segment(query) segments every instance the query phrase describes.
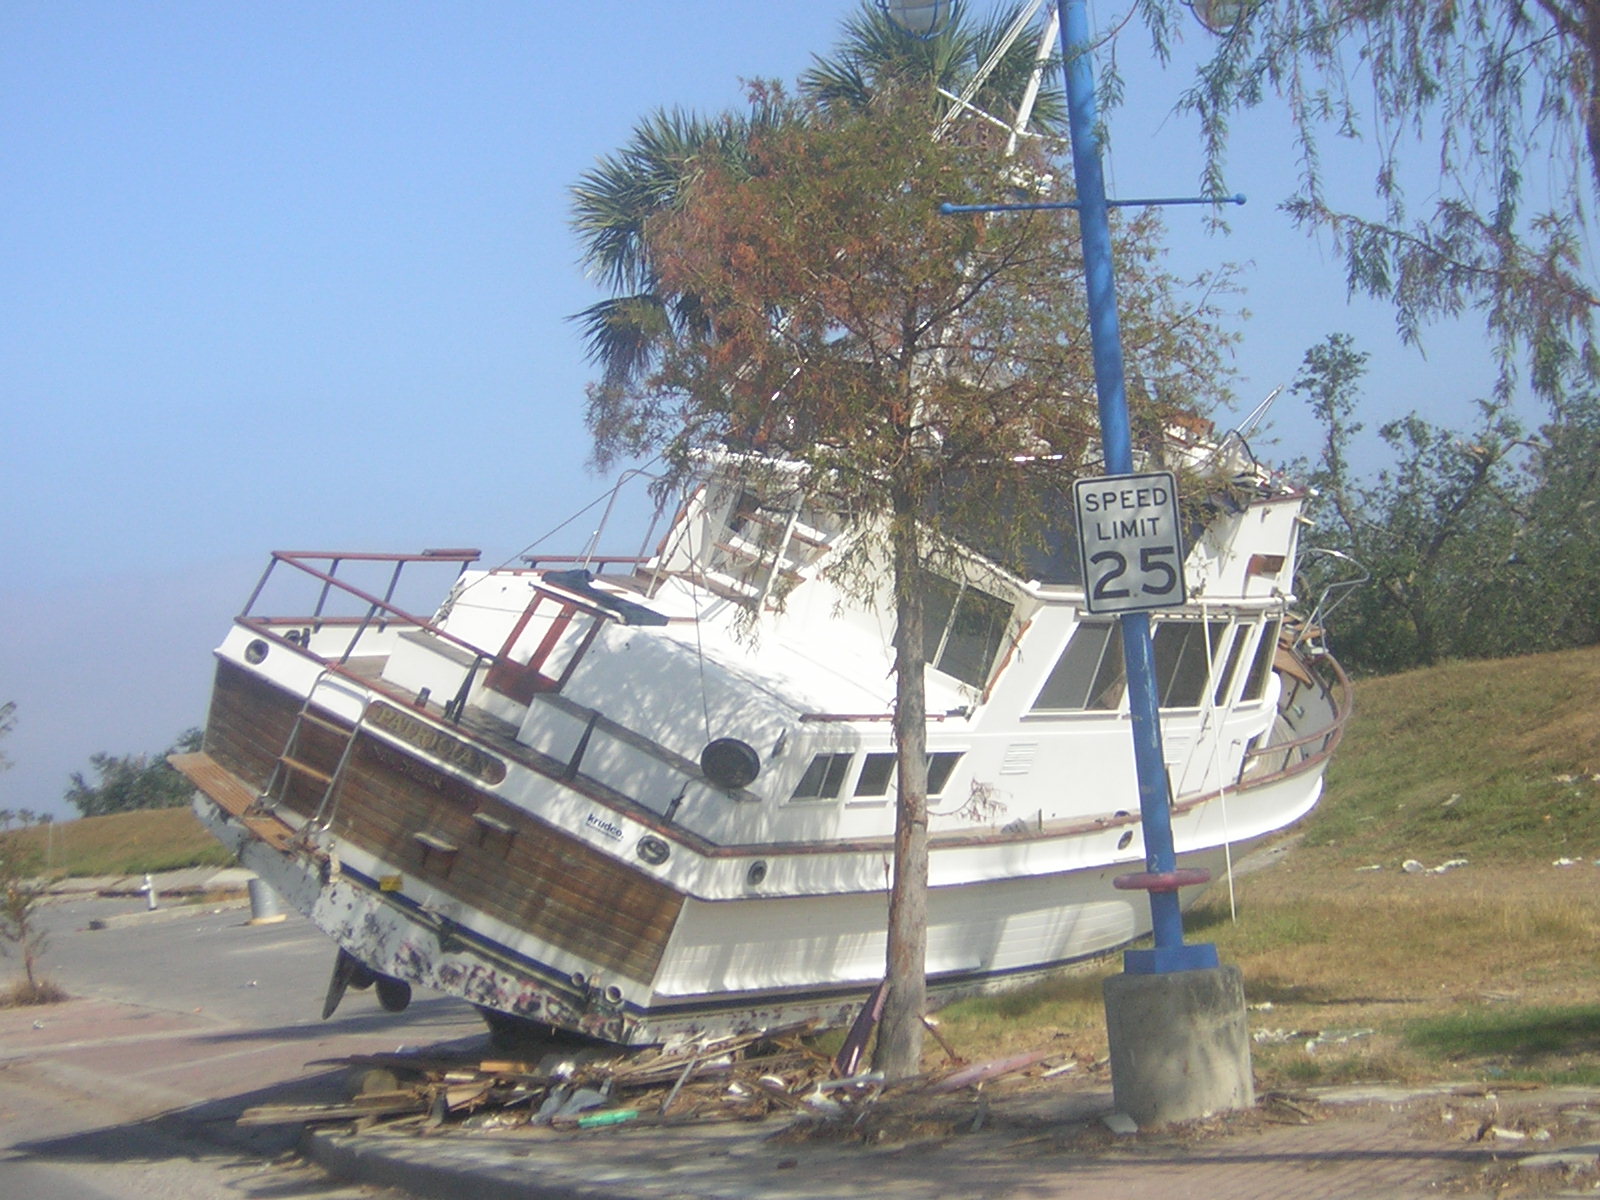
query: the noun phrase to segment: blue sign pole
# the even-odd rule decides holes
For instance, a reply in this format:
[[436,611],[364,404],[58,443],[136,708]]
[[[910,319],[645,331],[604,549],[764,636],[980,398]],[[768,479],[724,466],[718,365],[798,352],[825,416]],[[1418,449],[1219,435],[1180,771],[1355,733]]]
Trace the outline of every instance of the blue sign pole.
[[[1099,140],[1086,0],[1058,0],[1072,153],[1086,277],[1093,362],[1107,474],[1128,474],[1133,472],[1132,446],[1116,300],[1110,228]],[[1118,880],[1118,885],[1148,889],[1154,939],[1153,951],[1127,951],[1124,971],[1140,975],[1218,966],[1214,945],[1184,945],[1177,886],[1201,880],[1177,869],[1171,824],[1169,788],[1162,748],[1149,617],[1147,612],[1124,612],[1119,617],[1127,679],[1147,873]]]

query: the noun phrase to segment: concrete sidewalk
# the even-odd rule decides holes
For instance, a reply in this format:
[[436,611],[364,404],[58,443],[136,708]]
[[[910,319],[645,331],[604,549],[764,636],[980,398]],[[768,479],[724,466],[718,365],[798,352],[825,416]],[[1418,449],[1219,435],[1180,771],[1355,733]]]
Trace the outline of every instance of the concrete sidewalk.
[[[243,891],[255,875],[253,871],[236,867],[224,868],[209,866],[182,869],[155,873],[148,877],[154,883],[158,896],[189,897],[220,892]],[[70,877],[51,882],[45,889],[50,896],[81,898],[88,896],[116,897],[143,895],[147,876],[143,875],[109,875],[90,877]]]
[[1595,1195],[1600,1174],[1600,1092],[1544,1090],[1485,1095],[1481,1089],[1327,1089],[1292,1098],[1270,1098],[1251,1112],[1149,1132],[1115,1135],[1102,1120],[1112,1109],[1109,1087],[1081,1085],[968,1098],[966,1114],[907,1139],[865,1145],[839,1130],[808,1136],[792,1120],[575,1130],[442,1127],[432,1132],[307,1132],[303,1148],[330,1172],[348,1179],[399,1187],[420,1197],[522,1200],[582,1197],[586,1200],[823,1200],[862,1195],[882,1200],[940,1200],[958,1197],[1095,1200],[1407,1200],[1430,1196]]
[[[103,931],[160,921],[176,920],[249,905],[245,893],[256,873],[242,868],[201,867],[143,875],[123,875],[67,878],[50,883],[45,894],[48,902],[63,902],[92,898],[137,900],[137,907],[91,920],[90,928]],[[148,906],[146,879],[156,892],[155,907]]]

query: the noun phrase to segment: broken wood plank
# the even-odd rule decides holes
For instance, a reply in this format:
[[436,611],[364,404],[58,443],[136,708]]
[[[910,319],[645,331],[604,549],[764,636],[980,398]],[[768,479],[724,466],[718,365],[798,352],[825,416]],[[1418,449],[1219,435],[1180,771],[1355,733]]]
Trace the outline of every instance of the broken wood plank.
[[262,1105],[245,1109],[235,1122],[241,1126],[260,1126],[344,1120],[425,1111],[428,1100],[410,1091],[398,1093],[374,1093],[343,1103],[303,1105]]

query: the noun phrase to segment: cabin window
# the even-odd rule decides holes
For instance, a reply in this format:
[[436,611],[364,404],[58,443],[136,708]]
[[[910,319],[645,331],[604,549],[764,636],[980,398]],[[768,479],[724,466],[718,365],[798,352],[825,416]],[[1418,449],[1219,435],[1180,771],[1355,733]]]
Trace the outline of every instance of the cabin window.
[[791,799],[826,799],[838,797],[851,762],[853,755],[848,752],[818,754],[811,761],[792,794]]
[[1241,699],[1245,701],[1257,701],[1263,698],[1274,659],[1278,640],[1279,622],[1275,620],[1266,623],[1262,629],[1249,670]]
[[1241,654],[1248,639],[1249,626],[1239,625],[1234,628],[1234,635],[1229,643],[1226,657],[1218,672],[1216,685],[1213,694],[1213,703],[1218,706],[1224,706],[1228,703],[1235,674]]
[[826,514],[800,502],[800,497],[792,494],[777,500],[765,500],[755,491],[743,488],[732,503],[709,560],[713,571],[729,578],[749,595],[765,593],[781,596],[801,581],[801,570],[815,560],[827,548]]
[[870,753],[864,756],[864,761],[853,792],[856,797],[881,797],[887,793],[896,761],[896,755],[892,753]]
[[748,489],[740,493],[731,510],[727,522],[728,532],[735,534],[745,536],[751,541],[759,544],[763,540],[764,528],[750,528],[756,523],[763,506],[759,497]]
[[[889,792],[898,756],[892,752],[866,754],[852,794],[859,798],[883,797]],[[962,751],[941,751],[927,755],[927,793],[930,797],[939,795],[944,789],[963,755]],[[807,774],[807,779],[818,769],[817,764],[821,758],[849,756],[824,756],[815,759]],[[798,788],[794,798],[803,798]]]
[[1160,708],[1194,708],[1200,706],[1210,674],[1210,666],[1227,628],[1226,622],[1168,621],[1155,624],[1153,640],[1157,690]]
[[1012,612],[1012,605],[1007,601],[973,586],[955,583],[930,573],[922,575],[924,603],[924,658],[929,665],[975,688],[983,688],[1002,645]]
[[1033,711],[1054,711],[1115,710],[1120,704],[1125,681],[1121,640],[1115,622],[1107,620],[1084,620],[1079,623],[1033,706]]
[[962,755],[962,752],[937,752],[928,756],[927,775],[927,793],[930,797],[939,795],[944,789]]

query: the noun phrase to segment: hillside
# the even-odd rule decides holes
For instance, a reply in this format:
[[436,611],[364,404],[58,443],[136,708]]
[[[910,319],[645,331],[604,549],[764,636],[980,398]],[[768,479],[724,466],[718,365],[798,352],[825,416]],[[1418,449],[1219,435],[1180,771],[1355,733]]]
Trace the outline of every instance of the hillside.
[[205,865],[227,866],[232,857],[208,834],[188,806],[123,813],[62,822],[20,831],[16,835],[30,844],[44,873],[53,877],[137,874]]
[[1590,859],[1600,851],[1600,647],[1503,660],[1466,662],[1358,682],[1354,718],[1344,746],[1329,771],[1326,799],[1305,826],[1305,844],[1325,852],[1318,861],[1347,864],[1367,861],[1395,866],[1408,857],[1433,864],[1462,856],[1476,863],[1540,863],[1562,857]]
[[[1355,720],[1332,768],[1322,804],[1289,838],[1273,865],[1218,882],[1186,920],[1187,940],[1215,942],[1223,961],[1241,967],[1249,1003],[1256,1073],[1264,1087],[1323,1082],[1480,1078],[1600,1084],[1600,778],[1600,647],[1500,661],[1463,663],[1357,682]],[[1006,996],[966,1002],[944,1013],[945,1034],[969,1057],[1069,1037],[1090,1057],[1105,1052],[1101,980],[1122,966],[1116,957],[1092,969]]]

